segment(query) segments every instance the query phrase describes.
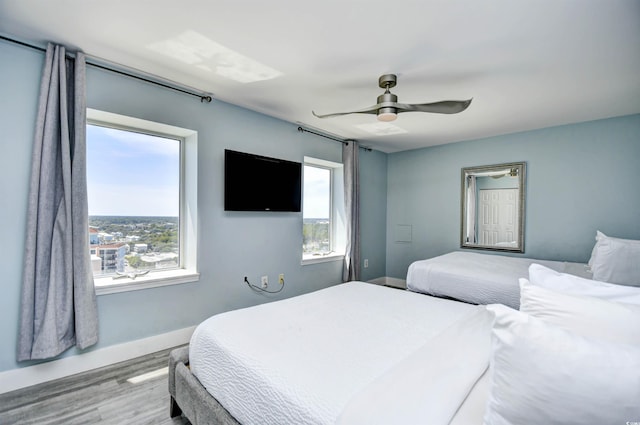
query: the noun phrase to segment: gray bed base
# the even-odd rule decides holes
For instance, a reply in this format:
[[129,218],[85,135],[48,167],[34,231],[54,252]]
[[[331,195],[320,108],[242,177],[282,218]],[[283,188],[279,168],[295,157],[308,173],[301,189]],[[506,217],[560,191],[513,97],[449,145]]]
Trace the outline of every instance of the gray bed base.
[[211,395],[207,391],[189,369],[189,345],[172,350],[169,357],[169,375],[168,380],[170,397],[170,416],[175,417],[181,414],[189,420],[192,425],[240,425],[238,421]]

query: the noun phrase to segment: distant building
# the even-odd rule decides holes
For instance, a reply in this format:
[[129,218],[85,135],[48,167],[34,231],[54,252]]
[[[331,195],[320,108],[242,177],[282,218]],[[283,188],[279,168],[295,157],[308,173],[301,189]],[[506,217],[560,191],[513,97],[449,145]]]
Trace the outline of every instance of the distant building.
[[101,243],[108,243],[112,242],[114,238],[113,235],[107,233],[101,232],[99,234],[99,238]]
[[90,243],[91,245],[95,245],[99,244],[99,230],[93,227],[89,227],[89,231]]
[[140,259],[146,263],[153,264],[156,269],[158,269],[178,266],[179,255],[175,253],[151,253],[151,254],[140,256]]
[[129,242],[136,242],[140,240],[140,236],[136,235],[127,235],[125,238],[126,241]]
[[124,272],[124,263],[125,257],[129,250],[129,245],[123,242],[118,242],[120,243],[107,244],[90,245],[90,252],[92,255],[100,258],[101,262],[99,271],[104,274],[115,273],[116,271],[120,272]]
[[148,246],[149,245],[140,243],[139,245],[137,242],[134,246],[134,252],[139,253],[146,253],[148,249]]
[[91,254],[91,260],[92,272],[95,276],[95,274],[100,274],[102,270],[101,268],[102,266],[102,259],[96,255],[95,254]]

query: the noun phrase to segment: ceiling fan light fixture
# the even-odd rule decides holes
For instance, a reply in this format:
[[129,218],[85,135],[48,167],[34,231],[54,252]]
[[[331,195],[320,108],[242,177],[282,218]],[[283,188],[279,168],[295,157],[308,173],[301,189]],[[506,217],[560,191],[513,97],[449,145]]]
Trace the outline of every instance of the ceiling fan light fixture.
[[380,108],[377,113],[377,119],[380,121],[385,122],[389,122],[393,121],[397,119],[397,113],[395,108],[392,108],[389,107],[385,108]]

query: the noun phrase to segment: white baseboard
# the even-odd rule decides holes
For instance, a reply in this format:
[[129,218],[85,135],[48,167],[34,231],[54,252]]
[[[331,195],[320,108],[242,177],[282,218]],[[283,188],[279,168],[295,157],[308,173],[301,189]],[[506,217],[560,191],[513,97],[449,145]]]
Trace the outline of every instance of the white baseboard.
[[385,277],[381,277],[374,279],[368,281],[368,282],[386,286],[390,286],[392,287],[406,289],[406,280],[384,276]]
[[0,394],[91,370],[159,351],[188,343],[195,328],[195,326],[158,335],[99,349],[82,354],[66,357],[56,360],[31,366],[0,372]]

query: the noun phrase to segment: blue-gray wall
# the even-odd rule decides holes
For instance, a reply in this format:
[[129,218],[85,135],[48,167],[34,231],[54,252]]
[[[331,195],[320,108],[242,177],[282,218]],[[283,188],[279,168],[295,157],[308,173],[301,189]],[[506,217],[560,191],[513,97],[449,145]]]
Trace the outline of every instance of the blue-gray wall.
[[[588,261],[597,229],[611,236],[640,239],[640,114],[532,131],[397,153],[388,156],[387,208],[387,276],[405,279],[409,263],[460,249],[460,174],[463,167],[522,161],[527,161],[527,181],[525,223],[525,257],[582,262]],[[412,230],[411,242],[395,242],[397,225],[410,225]]]
[[[198,152],[199,282],[102,296],[98,297],[100,328],[99,343],[94,349],[147,337],[195,325],[207,317],[223,311],[301,294],[341,282],[342,262],[334,262],[301,266],[302,232],[302,213],[231,213],[223,211],[223,151],[227,148],[299,161],[306,155],[341,163],[341,144],[297,131],[297,126],[214,100],[211,104],[203,104],[196,98],[88,66],[87,75],[87,107],[191,129],[198,131]],[[44,54],[35,50],[0,41],[0,194],[2,201],[0,212],[0,232],[2,236],[0,318],[0,371],[26,366],[29,362],[18,364],[15,359],[26,220],[27,194],[37,100]],[[386,153],[361,151],[363,258],[369,258],[370,267],[363,270],[363,280],[385,275],[386,169]],[[243,276],[257,277],[268,274],[274,282],[278,273],[286,273],[286,287],[279,295],[254,294],[243,282]],[[65,356],[77,354],[76,350],[70,350]]]
[[360,215],[362,223],[360,240],[361,244],[361,264],[368,258],[368,268],[361,267],[361,280],[369,280],[386,275],[386,257],[385,253],[386,245],[385,231],[386,225],[387,171],[387,155],[377,151],[364,151],[361,148],[359,157],[360,161]]

